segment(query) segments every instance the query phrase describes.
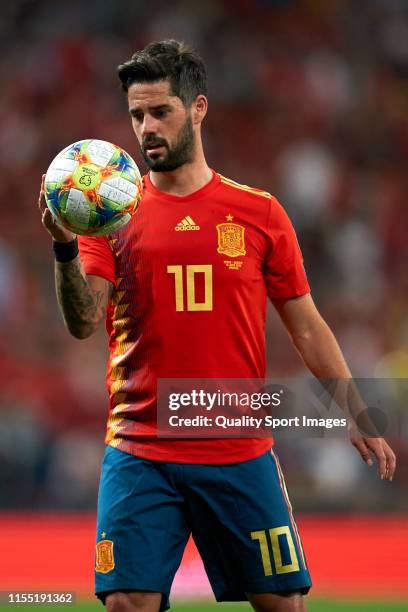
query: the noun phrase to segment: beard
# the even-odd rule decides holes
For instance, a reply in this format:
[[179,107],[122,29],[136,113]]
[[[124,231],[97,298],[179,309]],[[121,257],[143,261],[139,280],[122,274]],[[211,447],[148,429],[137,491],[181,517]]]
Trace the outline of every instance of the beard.
[[[150,169],[154,172],[169,172],[174,170],[187,163],[192,162],[194,147],[194,136],[192,120],[189,115],[181,128],[175,142],[171,147],[165,139],[153,137],[146,137],[141,146],[141,152],[143,157]],[[151,145],[159,145],[165,148],[165,154],[153,153],[149,156],[146,151]]]

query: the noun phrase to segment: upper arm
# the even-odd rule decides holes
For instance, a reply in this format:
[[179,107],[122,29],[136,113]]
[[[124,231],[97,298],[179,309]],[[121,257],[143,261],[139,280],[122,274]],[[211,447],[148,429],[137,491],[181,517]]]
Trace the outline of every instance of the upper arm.
[[317,325],[325,324],[315,305],[311,295],[309,293],[299,297],[284,299],[276,299],[272,300],[274,306],[289,333],[293,338],[310,335]]
[[275,198],[270,199],[270,212],[267,230],[268,242],[268,248],[265,259],[264,276],[268,295],[271,300],[291,298],[304,295],[310,291],[305,272],[302,256],[294,228],[286,212]]

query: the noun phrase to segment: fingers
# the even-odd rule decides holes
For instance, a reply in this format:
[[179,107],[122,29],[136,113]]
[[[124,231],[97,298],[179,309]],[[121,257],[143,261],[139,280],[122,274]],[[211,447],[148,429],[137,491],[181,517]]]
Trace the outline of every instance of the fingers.
[[392,481],[396,470],[396,456],[386,441],[382,438],[370,438],[356,437],[351,440],[352,443],[358,451],[366,464],[371,466],[373,462],[370,454],[373,453],[378,463],[378,473],[381,480],[387,480]]
[[38,206],[42,214],[42,223],[45,228],[50,231],[54,228],[56,224],[56,220],[50,209],[48,207],[45,200],[45,174],[42,175],[41,186],[38,201]]
[[360,437],[359,438],[355,438],[351,440],[353,446],[357,449],[361,456],[363,460],[367,465],[372,466],[373,464],[373,460],[372,460],[370,451],[366,443],[364,438]]
[[45,174],[42,175],[41,186],[38,201],[38,207],[43,214],[45,210],[48,210],[46,204],[44,195],[45,193]]
[[391,481],[392,481],[395,474],[396,466],[396,455],[386,442],[385,441],[386,448],[385,453],[386,451],[387,461],[387,479]]
[[54,226],[56,222],[54,217],[51,212],[46,206],[42,211],[42,221],[43,225],[46,229],[50,229]]
[[379,467],[378,470],[380,478],[392,481],[396,467],[396,456],[386,441],[382,438],[368,438],[367,443],[377,457]]
[[41,186],[38,201],[38,206],[41,213],[42,226],[49,232],[54,240],[58,242],[69,242],[75,238],[75,234],[63,227],[62,225],[47,206],[45,198],[45,174],[42,175]]
[[367,438],[366,442],[368,447],[372,450],[377,460],[378,464],[378,474],[382,481],[386,477],[387,471],[387,458],[383,449],[382,443],[381,442],[381,438]]

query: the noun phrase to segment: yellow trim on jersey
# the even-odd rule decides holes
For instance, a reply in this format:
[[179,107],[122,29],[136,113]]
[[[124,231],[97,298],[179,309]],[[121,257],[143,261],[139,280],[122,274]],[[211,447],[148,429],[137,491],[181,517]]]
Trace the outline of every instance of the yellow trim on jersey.
[[255,189],[246,185],[240,184],[232,180],[220,175],[221,182],[229,186],[254,194],[268,199],[272,197],[270,193],[265,191]]

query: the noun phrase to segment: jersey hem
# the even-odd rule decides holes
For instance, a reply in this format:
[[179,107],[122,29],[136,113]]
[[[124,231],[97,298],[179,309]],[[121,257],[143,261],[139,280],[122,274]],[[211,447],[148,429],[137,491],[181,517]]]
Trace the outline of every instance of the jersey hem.
[[[120,446],[111,443],[105,444],[116,449],[139,458],[152,461],[164,461],[168,463],[193,464],[210,465],[225,465],[239,463],[257,458],[272,448],[275,441],[271,438],[265,438],[263,444],[258,444],[249,448],[247,452],[240,451],[238,452],[227,452],[220,457],[221,453],[219,447],[213,458],[200,452],[193,454],[189,451],[184,453],[172,451],[171,447],[167,450],[159,449],[146,445],[143,449],[140,445],[136,448],[131,448],[136,445],[134,442],[130,443],[122,440]],[[220,442],[220,440],[214,440],[214,442]],[[248,439],[249,444],[252,439]],[[263,439],[256,439],[258,441]]]
[[292,299],[302,297],[311,293],[311,289],[309,285],[303,290],[301,290],[297,292],[290,292],[286,293],[284,292],[281,294],[274,294],[268,293],[268,297],[273,300],[274,299]]

